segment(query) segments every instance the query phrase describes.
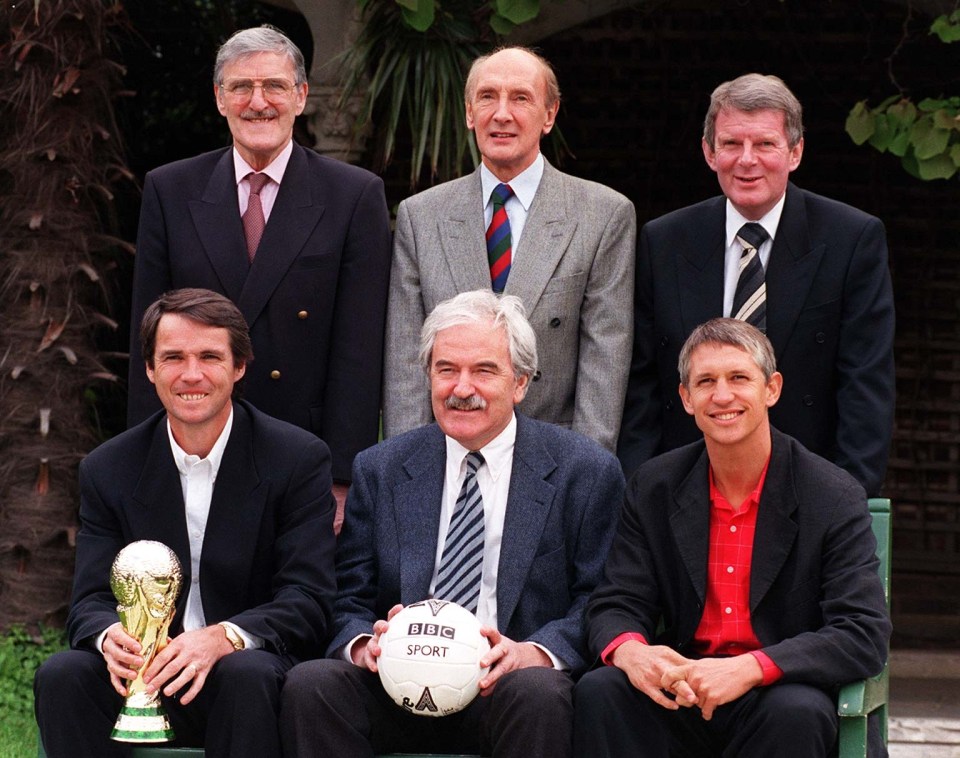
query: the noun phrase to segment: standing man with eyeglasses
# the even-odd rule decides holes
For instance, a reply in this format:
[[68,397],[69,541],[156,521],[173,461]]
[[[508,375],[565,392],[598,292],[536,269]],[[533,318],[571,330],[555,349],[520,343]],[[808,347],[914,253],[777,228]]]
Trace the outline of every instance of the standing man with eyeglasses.
[[[166,165],[147,173],[141,210],[134,277],[131,331],[135,336],[144,310],[166,290],[200,286],[224,294],[236,303],[249,324],[256,360],[247,367],[245,397],[264,412],[316,433],[331,447],[336,499],[343,502],[355,453],[377,442],[384,326],[390,263],[389,219],[382,181],[370,172],[320,155],[293,142],[294,120],[304,109],[308,89],[303,55],[290,39],[270,26],[237,31],[218,51],[214,73],[214,93],[218,111],[226,118],[233,140],[233,146]],[[133,425],[160,408],[134,346],[130,362],[128,424]]]

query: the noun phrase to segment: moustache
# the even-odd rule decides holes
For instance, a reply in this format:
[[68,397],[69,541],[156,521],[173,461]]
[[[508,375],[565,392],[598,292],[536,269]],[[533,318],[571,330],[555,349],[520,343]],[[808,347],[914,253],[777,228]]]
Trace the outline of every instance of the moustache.
[[241,114],[241,118],[247,120],[266,118],[275,118],[279,115],[277,109],[270,107],[259,111],[253,110],[246,110]]
[[486,409],[487,405],[486,401],[481,397],[474,394],[463,399],[453,395],[449,396],[444,402],[445,408],[453,410],[471,411],[474,410],[482,410]]

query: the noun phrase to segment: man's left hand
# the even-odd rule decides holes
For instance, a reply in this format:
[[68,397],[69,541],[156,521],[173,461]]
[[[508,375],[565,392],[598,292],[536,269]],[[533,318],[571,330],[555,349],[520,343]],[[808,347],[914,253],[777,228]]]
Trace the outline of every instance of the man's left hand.
[[222,626],[214,625],[183,633],[171,640],[152,662],[144,674],[144,681],[147,686],[147,692],[154,692],[162,688],[165,695],[172,696],[189,684],[189,688],[180,698],[181,705],[188,705],[201,690],[213,666],[221,657],[236,651],[227,639]]
[[552,662],[543,650],[535,645],[525,642],[517,642],[503,635],[493,627],[482,627],[481,632],[489,641],[491,649],[480,661],[481,667],[490,667],[489,672],[480,680],[481,696],[487,696],[491,694],[499,678],[510,671],[530,667],[552,667]]
[[745,654],[732,657],[699,659],[667,670],[662,676],[661,687],[677,695],[677,703],[684,707],[696,705],[700,708],[704,720],[710,720],[716,707],[731,702],[762,682],[763,674],[760,664],[753,655]]

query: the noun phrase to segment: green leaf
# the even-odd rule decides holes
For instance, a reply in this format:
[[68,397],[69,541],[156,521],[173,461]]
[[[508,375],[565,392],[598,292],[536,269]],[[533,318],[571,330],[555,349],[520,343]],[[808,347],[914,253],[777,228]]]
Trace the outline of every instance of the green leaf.
[[892,127],[896,129],[908,127],[916,121],[918,113],[917,108],[909,99],[901,99],[900,101],[890,106],[886,111]]
[[893,104],[902,99],[902,95],[895,94],[888,97],[872,110],[876,114],[887,112],[885,111]]
[[953,145],[949,151],[949,155],[951,159],[958,168],[960,168],[960,143]]
[[941,129],[950,130],[960,130],[960,115],[949,110],[943,109],[932,112],[932,117],[934,126]]
[[932,24],[930,28],[930,33],[938,36],[943,43],[951,43],[960,40],[960,11],[954,11],[949,16],[943,15],[937,18]]
[[495,0],[495,9],[498,14],[511,22],[515,24],[521,24],[529,21],[537,17],[539,13],[539,0]]
[[910,131],[906,129],[891,131],[891,137],[888,149],[890,153],[899,157],[903,158],[906,154],[911,145],[910,138]]
[[875,117],[874,126],[874,131],[868,143],[882,154],[887,151],[896,133],[890,126],[888,119],[885,115],[880,115]]
[[919,172],[918,161],[911,150],[907,155],[903,156],[901,162],[903,167],[906,172],[915,178],[922,179]]
[[410,27],[419,32],[424,32],[432,26],[435,18],[435,7],[434,0],[396,0],[401,7],[403,19]]
[[853,108],[848,115],[845,125],[845,129],[848,134],[856,145],[861,145],[874,135],[876,118],[866,107],[866,101],[860,101]]
[[914,148],[917,158],[921,163],[945,152],[949,140],[950,132],[947,130],[936,128],[931,117],[925,116],[914,124],[910,131],[910,142]]
[[928,159],[918,159],[918,173],[920,177],[925,180],[942,179],[950,179],[957,171],[957,167],[948,155],[944,154],[940,154]]
[[517,25],[497,13],[491,15],[489,22],[491,27],[496,34],[500,36],[507,36],[515,27]]

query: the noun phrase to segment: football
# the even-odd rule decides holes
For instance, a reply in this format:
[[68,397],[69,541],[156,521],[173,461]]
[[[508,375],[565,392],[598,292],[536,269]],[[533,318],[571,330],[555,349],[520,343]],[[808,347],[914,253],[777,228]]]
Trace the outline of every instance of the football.
[[378,659],[379,676],[386,692],[398,705],[413,714],[430,717],[440,717],[463,710],[479,693],[478,682],[488,670],[480,667],[480,660],[490,649],[488,641],[480,632],[481,624],[473,613],[453,602],[431,599],[406,606],[390,620],[388,629],[380,638],[381,655]]

